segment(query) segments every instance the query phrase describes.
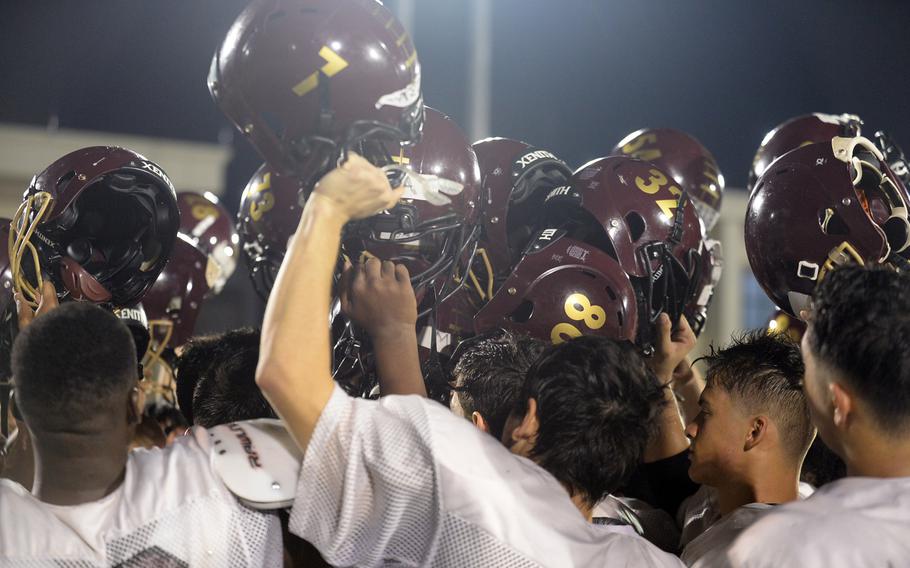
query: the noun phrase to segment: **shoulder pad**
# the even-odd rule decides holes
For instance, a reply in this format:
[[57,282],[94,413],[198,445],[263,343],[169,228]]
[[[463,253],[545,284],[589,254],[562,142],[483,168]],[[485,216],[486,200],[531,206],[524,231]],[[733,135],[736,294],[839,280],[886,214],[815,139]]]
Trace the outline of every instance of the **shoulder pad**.
[[303,454],[281,421],[272,419],[259,419],[221,425],[208,429],[212,467],[225,485],[243,504],[256,509],[275,509],[289,507],[294,500]]

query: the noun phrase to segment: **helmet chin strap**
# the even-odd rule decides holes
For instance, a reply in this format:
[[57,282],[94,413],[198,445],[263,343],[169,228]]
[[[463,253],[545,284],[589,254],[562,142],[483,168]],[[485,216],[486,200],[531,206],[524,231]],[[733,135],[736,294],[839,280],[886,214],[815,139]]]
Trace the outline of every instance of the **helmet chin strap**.
[[[38,192],[28,196],[18,209],[10,225],[8,245],[8,252],[14,289],[18,293],[25,303],[33,309],[37,309],[40,301],[43,284],[43,280],[38,252],[31,239],[37,227],[47,213],[53,201],[53,197],[47,192]],[[36,283],[31,283],[22,268],[22,260],[27,250],[30,254],[33,262]]]
[[[176,399],[173,367],[164,359],[163,355],[169,344],[173,335],[174,326],[173,322],[167,319],[158,319],[148,321],[151,339],[145,353],[142,358],[142,365],[145,377],[152,379],[143,386],[147,395],[159,395],[172,405]],[[155,328],[163,328],[163,335],[162,339],[156,339]],[[155,380],[157,373],[164,380]]]

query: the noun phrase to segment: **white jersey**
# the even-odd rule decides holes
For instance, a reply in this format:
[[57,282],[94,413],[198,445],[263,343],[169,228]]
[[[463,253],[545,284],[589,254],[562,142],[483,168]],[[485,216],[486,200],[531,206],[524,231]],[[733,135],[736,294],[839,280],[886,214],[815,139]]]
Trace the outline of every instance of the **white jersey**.
[[738,508],[729,514],[719,519],[706,530],[688,543],[683,550],[680,556],[681,560],[688,566],[711,567],[722,565],[728,548],[738,535],[775,506],[762,503],[752,503]]
[[852,477],[825,484],[806,500],[778,506],[740,535],[729,551],[727,560],[731,566],[756,567],[822,566],[829,568],[868,566],[907,566],[910,561],[910,477],[888,479]]
[[282,565],[281,529],[276,515],[247,508],[236,500],[212,469],[207,430],[197,427],[191,435],[184,436],[165,450],[135,450],[129,454],[124,482],[112,493],[99,501],[73,506],[56,506],[41,502],[17,483],[0,479],[0,566],[157,566],[278,567]]
[[390,565],[450,567],[479,566],[513,567],[682,566],[676,557],[663,553],[635,534],[631,527],[599,526],[587,522],[554,477],[530,461],[512,454],[498,442],[440,404],[417,396],[390,396],[377,401],[350,398],[336,387],[307,447],[289,529],[315,545],[331,565],[368,566]]
[[[677,513],[677,519],[680,529],[679,549],[683,550],[694,540],[705,532],[722,518],[716,489],[702,484],[698,491],[683,501]],[[811,495],[815,490],[809,483],[799,482],[798,499],[804,499]],[[749,515],[744,513],[738,522],[742,522]],[[747,506],[757,505],[761,508],[761,504],[751,504]]]

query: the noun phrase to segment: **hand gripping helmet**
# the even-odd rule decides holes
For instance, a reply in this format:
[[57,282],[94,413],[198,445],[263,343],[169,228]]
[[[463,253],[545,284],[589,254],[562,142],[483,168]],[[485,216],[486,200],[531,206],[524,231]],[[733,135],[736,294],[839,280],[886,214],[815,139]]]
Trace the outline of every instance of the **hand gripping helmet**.
[[296,231],[302,212],[302,196],[301,183],[295,178],[280,175],[264,163],[251,178],[242,194],[238,214],[238,226],[242,250],[256,291],[263,300],[267,300],[287,248],[290,239]]
[[819,113],[813,113],[792,118],[777,126],[766,134],[754,157],[749,174],[747,190],[751,192],[759,178],[775,159],[792,150],[815,142],[828,142],[835,137],[855,137],[861,134],[862,121],[858,116],[849,114],[834,115]]
[[650,163],[629,157],[615,156],[597,159],[581,167],[573,176],[568,185],[552,189],[545,202],[547,223],[550,227],[567,229],[569,236],[610,254],[630,278],[637,294],[639,328],[636,342],[649,354],[653,348],[653,325],[660,313],[665,312],[676,322],[696,294],[698,275],[703,269],[704,257],[702,224],[694,207],[684,191],[677,186],[669,174]]
[[208,192],[201,194],[193,192],[178,192],[177,197],[180,214],[180,232],[190,239],[207,256],[206,275],[210,290],[215,294],[219,294],[236,268],[239,244],[239,237],[230,214],[214,195]]
[[81,149],[64,156],[33,178],[13,222],[9,242],[15,288],[21,289],[27,302],[34,304],[40,292],[41,271],[48,273],[60,294],[75,299],[117,305],[133,305],[152,286],[168,259],[175,240],[179,222],[179,214],[173,186],[167,176],[156,164],[128,149],[98,146]]
[[478,313],[474,319],[475,331],[479,334],[502,328],[525,334],[557,344],[582,335],[600,335],[614,339],[635,341],[638,324],[638,313],[636,295],[628,276],[613,257],[594,246],[567,236],[565,230],[543,229],[532,241],[528,250],[493,298]]
[[712,230],[719,218],[722,198],[725,182],[714,157],[697,139],[681,131],[667,128],[658,129],[641,129],[626,136],[611,150],[611,155],[625,155],[651,162],[672,177],[680,187],[686,190],[707,229]]
[[491,266],[496,282],[490,281],[484,293],[485,299],[489,299],[504,279],[508,277],[537,228],[543,200],[551,189],[565,184],[572,172],[568,166],[551,152],[533,147],[524,142],[506,138],[488,138],[472,144],[480,167],[484,200],[482,226],[478,254],[485,256]]
[[438,300],[457,289],[460,279],[467,273],[473,259],[479,232],[480,202],[480,176],[476,157],[464,133],[449,117],[427,107],[423,138],[413,146],[396,146],[392,153],[386,144],[364,144],[360,151],[373,163],[382,166],[392,175],[401,174],[405,190],[401,200],[395,207],[372,217],[347,224],[342,249],[353,260],[365,254],[404,264],[409,270],[415,291],[420,295],[432,284]]
[[209,89],[216,103],[273,168],[281,174],[301,177],[304,170],[312,179],[302,179],[310,186],[332,163],[345,148],[364,138],[380,136],[407,143],[418,141],[423,119],[423,105],[420,84],[420,67],[412,41],[396,18],[376,0],[262,0],[253,2],[238,16],[212,60],[208,81]]
[[776,160],[764,173],[752,191],[745,220],[745,240],[747,256],[756,279],[774,303],[791,316],[798,316],[817,284],[832,267],[847,263],[870,264],[887,264],[902,270],[908,266],[904,256],[910,243],[906,191],[887,166],[880,151],[864,137],[846,138],[836,137],[829,141],[812,144],[789,152]]

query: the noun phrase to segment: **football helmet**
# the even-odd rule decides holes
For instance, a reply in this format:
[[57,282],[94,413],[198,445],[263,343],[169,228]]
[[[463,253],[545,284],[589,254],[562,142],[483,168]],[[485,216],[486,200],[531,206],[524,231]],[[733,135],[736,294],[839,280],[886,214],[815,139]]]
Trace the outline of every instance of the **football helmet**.
[[638,301],[638,331],[636,341],[647,355],[653,351],[653,325],[660,313],[666,312],[675,323],[696,295],[705,259],[703,226],[692,203],[668,173],[648,162],[624,156],[613,156],[593,160],[576,171],[567,185],[552,189],[545,201],[547,226],[567,230],[568,236],[605,252],[613,257],[632,282]]
[[862,137],[834,137],[831,141],[815,143],[793,150],[778,158],[759,179],[750,197],[745,222],[745,241],[747,256],[757,281],[776,305],[790,315],[798,317],[800,310],[805,309],[815,286],[831,268],[845,263],[884,264],[903,270],[907,265],[906,255],[910,239],[906,190],[887,165],[882,154],[871,141]]
[[296,178],[280,175],[266,164],[262,164],[252,177],[242,193],[237,221],[242,250],[255,289],[263,301],[267,300],[290,240],[296,231],[303,209],[303,196],[302,185]]
[[13,220],[9,241],[9,251],[15,287],[22,292],[25,301],[34,306],[40,294],[42,271],[48,274],[62,297],[116,305],[133,305],[152,286],[168,259],[175,240],[179,223],[179,214],[173,185],[159,166],[133,151],[121,148],[96,146],[74,151],[62,157],[34,177],[24,195],[24,200]]
[[363,220],[351,222],[346,226],[343,241],[343,252],[355,261],[365,255],[404,264],[410,272],[412,283],[420,300],[428,285],[435,285],[436,299],[441,300],[458,288],[469,271],[473,259],[480,230],[480,175],[476,157],[464,133],[450,118],[428,106],[423,136],[420,142],[411,146],[395,146],[394,151],[386,144],[363,144],[359,151],[373,163],[383,167],[391,174],[399,173],[406,189],[400,201],[394,208]]
[[180,232],[190,239],[208,258],[206,269],[206,276],[209,288],[213,294],[219,294],[236,268],[239,244],[239,237],[230,214],[213,193],[178,192],[177,198],[181,221]]
[[475,333],[487,333],[498,328],[508,329],[557,344],[582,335],[602,335],[613,339],[635,341],[638,324],[638,303],[630,278],[615,259],[595,246],[570,237],[561,229],[551,228],[542,230],[534,237],[527,251],[495,295],[474,317]]
[[761,143],[754,157],[749,174],[747,190],[751,192],[759,178],[775,159],[792,150],[815,142],[828,142],[835,137],[854,137],[860,135],[863,122],[858,116],[850,114],[835,115],[820,113],[813,113],[794,117],[782,123],[767,133]]
[[566,183],[572,172],[564,162],[549,151],[537,148],[521,141],[505,138],[487,138],[474,143],[472,147],[476,153],[480,169],[482,182],[483,215],[478,254],[484,254],[488,260],[496,282],[490,281],[483,293],[483,299],[489,299],[504,279],[508,277],[538,227],[543,201],[550,190]]
[[725,183],[724,178],[714,157],[698,140],[682,131],[666,128],[642,129],[625,136],[611,151],[611,155],[620,155],[629,156],[651,162],[670,175],[687,192],[707,229],[712,230],[719,218],[721,204]]
[[362,139],[379,137],[411,144],[419,139],[423,120],[420,66],[412,40],[395,17],[377,0],[263,0],[251,3],[236,19],[212,60],[207,86],[217,105],[278,173],[298,176],[307,187],[332,166],[344,150]]

